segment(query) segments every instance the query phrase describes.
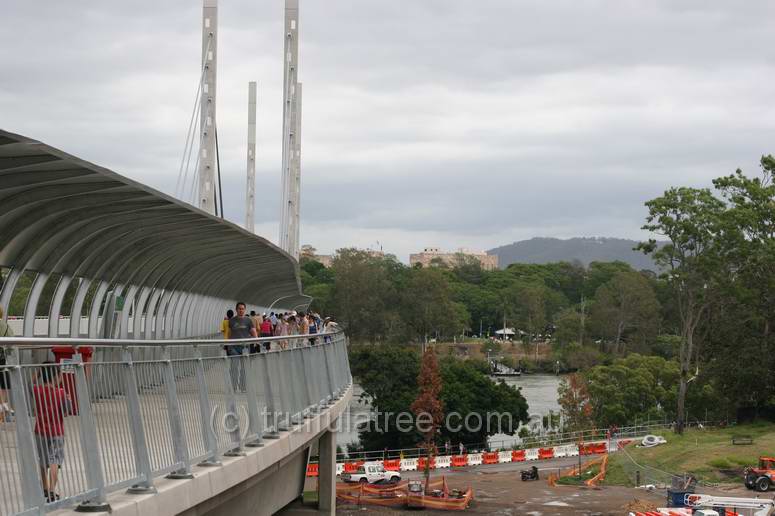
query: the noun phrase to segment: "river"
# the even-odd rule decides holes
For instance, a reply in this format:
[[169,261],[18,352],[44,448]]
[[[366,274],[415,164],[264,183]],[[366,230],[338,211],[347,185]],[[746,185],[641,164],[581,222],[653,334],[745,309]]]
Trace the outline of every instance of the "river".
[[[555,413],[559,412],[559,405],[557,400],[558,394],[557,390],[562,377],[553,375],[526,375],[516,378],[510,378],[505,380],[507,384],[521,389],[522,394],[528,402],[529,414],[547,415],[551,411]],[[357,384],[353,385],[353,398],[345,413],[340,417],[341,427],[337,436],[337,443],[344,450],[349,443],[358,443],[357,425],[361,422],[367,420],[371,407],[369,403],[360,401],[360,396],[364,390]],[[495,443],[500,441],[515,442],[515,436],[497,434],[491,437],[490,442]]]

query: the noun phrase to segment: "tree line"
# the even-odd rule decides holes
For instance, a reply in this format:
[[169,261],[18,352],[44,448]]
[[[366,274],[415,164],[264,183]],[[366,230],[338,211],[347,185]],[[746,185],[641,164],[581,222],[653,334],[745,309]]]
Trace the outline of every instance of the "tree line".
[[[761,158],[761,173],[751,178],[740,171],[715,179],[712,188],[674,187],[647,203],[648,215],[643,228],[656,237],[637,246],[657,263],[658,271],[636,271],[623,262],[594,262],[585,267],[579,263],[513,264],[502,270],[484,271],[475,260],[461,255],[452,267],[439,262],[428,268],[408,267],[392,257],[352,249],[338,250],[329,269],[309,258],[301,260],[302,278],[306,293],[315,297],[315,308],[338,318],[354,342],[405,343],[434,338],[448,341],[463,335],[490,335],[503,326],[519,328],[528,343],[546,340],[552,343],[554,358],[583,373],[578,382],[593,400],[596,423],[624,424],[631,417],[658,415],[675,419],[680,432],[688,414],[708,409],[711,416],[733,415],[741,411],[759,414],[775,411],[775,346],[773,334],[775,315],[775,158],[767,156]],[[604,399],[616,392],[621,400],[619,409],[603,410]],[[624,385],[633,377],[639,379],[641,386]],[[619,386],[632,395],[623,398]],[[627,358],[634,354],[646,359]]]

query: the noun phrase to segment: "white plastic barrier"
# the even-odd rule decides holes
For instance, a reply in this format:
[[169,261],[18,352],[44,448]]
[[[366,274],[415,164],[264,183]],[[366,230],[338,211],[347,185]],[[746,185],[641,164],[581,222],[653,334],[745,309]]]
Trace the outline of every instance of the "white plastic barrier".
[[451,465],[451,456],[446,455],[448,456],[438,456],[436,457],[435,462],[436,468],[449,468]]
[[468,454],[467,459],[468,466],[469,465],[481,465],[482,463],[482,454],[480,453],[476,453],[474,454]]
[[413,459],[401,459],[400,467],[401,471],[416,471],[418,467],[417,462],[417,458]]
[[567,446],[556,446],[558,447],[554,447],[554,458],[560,458],[567,457]]
[[579,455],[578,445],[574,444],[572,445],[567,445],[566,448],[566,456],[569,457],[574,457]]
[[338,476],[342,474],[344,470],[344,464],[342,463],[337,463],[336,468],[336,475]]
[[525,450],[525,459],[526,461],[533,460],[537,460],[539,455],[539,449],[537,448],[532,448],[534,449],[529,449]]
[[498,453],[498,462],[501,463],[508,463],[512,462],[512,452],[510,451],[502,451]]

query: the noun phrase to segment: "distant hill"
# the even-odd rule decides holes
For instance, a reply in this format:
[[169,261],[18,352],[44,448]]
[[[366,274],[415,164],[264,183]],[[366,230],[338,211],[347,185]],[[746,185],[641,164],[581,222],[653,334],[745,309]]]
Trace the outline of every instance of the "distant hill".
[[632,250],[639,242],[633,240],[599,237],[562,239],[537,237],[488,250],[487,254],[494,254],[498,256],[500,268],[504,268],[513,263],[534,263],[539,264],[562,261],[578,261],[586,265],[594,261],[622,261],[628,263],[636,270],[656,270],[656,266],[650,258],[642,253]]

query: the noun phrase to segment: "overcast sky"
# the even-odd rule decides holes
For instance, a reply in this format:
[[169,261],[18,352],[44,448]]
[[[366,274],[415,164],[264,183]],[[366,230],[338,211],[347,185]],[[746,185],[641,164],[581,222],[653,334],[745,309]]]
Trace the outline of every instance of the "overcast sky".
[[[634,1],[538,0],[301,0],[299,78],[304,83],[302,146],[302,240],[327,253],[344,246],[382,247],[406,262],[409,253],[426,246],[487,249],[534,236],[606,236],[642,238],[643,203],[673,185],[709,185],[712,178],[733,172],[737,166],[754,175],[761,154],[775,152],[775,1],[650,0]],[[174,190],[197,85],[201,45],[201,1],[4,1],[0,27],[0,128],[37,139],[168,193]],[[283,0],[219,0],[218,124],[227,219],[244,225],[247,82],[259,82],[256,232],[277,242],[280,205]]]

